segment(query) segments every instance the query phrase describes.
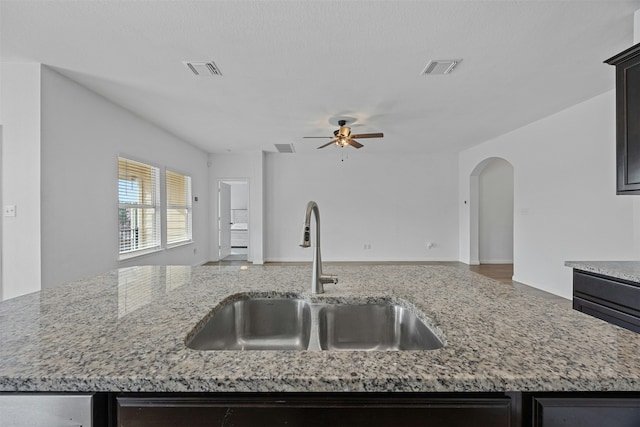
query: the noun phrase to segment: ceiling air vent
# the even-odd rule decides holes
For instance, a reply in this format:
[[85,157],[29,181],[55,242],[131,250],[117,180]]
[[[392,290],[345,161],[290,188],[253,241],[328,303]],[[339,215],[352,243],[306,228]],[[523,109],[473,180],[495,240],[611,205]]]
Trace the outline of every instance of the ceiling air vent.
[[455,67],[458,64],[463,60],[461,59],[456,59],[452,60],[431,60],[426,66],[421,75],[438,75],[449,74]]
[[275,144],[275,146],[279,153],[295,153],[294,147],[293,144]]
[[213,61],[206,62],[186,61],[182,62],[197,76],[223,76],[220,70]]

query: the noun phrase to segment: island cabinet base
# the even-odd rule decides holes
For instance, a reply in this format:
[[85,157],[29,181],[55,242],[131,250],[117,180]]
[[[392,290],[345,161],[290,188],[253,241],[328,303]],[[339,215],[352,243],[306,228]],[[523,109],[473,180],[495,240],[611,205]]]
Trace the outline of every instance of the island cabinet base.
[[609,426],[622,427],[640,426],[640,392],[513,392],[509,393],[173,393],[127,393],[111,395],[111,413],[109,427],[199,427],[208,426],[243,427],[265,426],[310,427],[344,426],[445,427],[595,427]]
[[636,393],[632,394],[599,394],[593,397],[587,393],[545,393],[525,397],[525,418],[532,421],[529,425],[526,421],[522,426],[543,427],[570,427],[574,426],[589,427],[613,426],[618,427],[633,427],[640,426],[640,394]]
[[640,333],[640,284],[619,279],[580,271],[574,269],[573,276],[573,305],[574,309],[630,330]]
[[501,393],[480,394],[464,393],[436,394],[393,393],[338,393],[324,394],[302,393],[298,394],[235,395],[231,394],[200,396],[121,395],[116,398],[118,427],[170,427],[187,426],[192,427],[217,426],[252,427],[272,426],[303,427],[349,426],[386,427],[390,426],[415,427],[445,426],[450,427],[520,427],[517,399]]

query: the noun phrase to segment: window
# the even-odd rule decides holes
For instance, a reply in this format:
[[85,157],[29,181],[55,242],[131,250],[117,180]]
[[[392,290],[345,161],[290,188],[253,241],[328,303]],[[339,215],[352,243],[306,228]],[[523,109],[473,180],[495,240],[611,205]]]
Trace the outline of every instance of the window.
[[167,212],[167,245],[173,245],[192,241],[192,216],[191,177],[167,170],[166,173],[166,198],[167,202],[166,206]]
[[160,206],[159,169],[149,165],[120,157],[118,157],[119,232],[119,253],[121,259],[145,252],[159,249],[161,245],[160,236]]

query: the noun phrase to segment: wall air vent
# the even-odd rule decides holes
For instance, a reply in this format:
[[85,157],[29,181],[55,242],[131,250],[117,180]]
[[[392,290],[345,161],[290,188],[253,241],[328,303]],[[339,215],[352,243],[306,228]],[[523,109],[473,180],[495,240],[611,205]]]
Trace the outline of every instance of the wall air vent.
[[275,146],[279,153],[295,153],[294,147],[293,144],[275,144]]
[[183,64],[187,67],[192,71],[194,75],[199,76],[223,76],[220,70],[213,61],[204,62],[190,61],[183,61]]
[[455,59],[453,60],[432,60],[427,64],[421,75],[438,75],[449,74],[463,59]]

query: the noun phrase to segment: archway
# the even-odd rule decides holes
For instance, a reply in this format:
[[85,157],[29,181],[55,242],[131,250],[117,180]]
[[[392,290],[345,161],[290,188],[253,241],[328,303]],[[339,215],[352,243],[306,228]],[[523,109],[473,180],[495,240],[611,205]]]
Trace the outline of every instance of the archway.
[[475,167],[470,176],[470,265],[478,265],[482,263],[495,264],[504,264],[513,263],[513,213],[514,183],[514,168],[507,160],[497,157],[492,157],[484,160]]

